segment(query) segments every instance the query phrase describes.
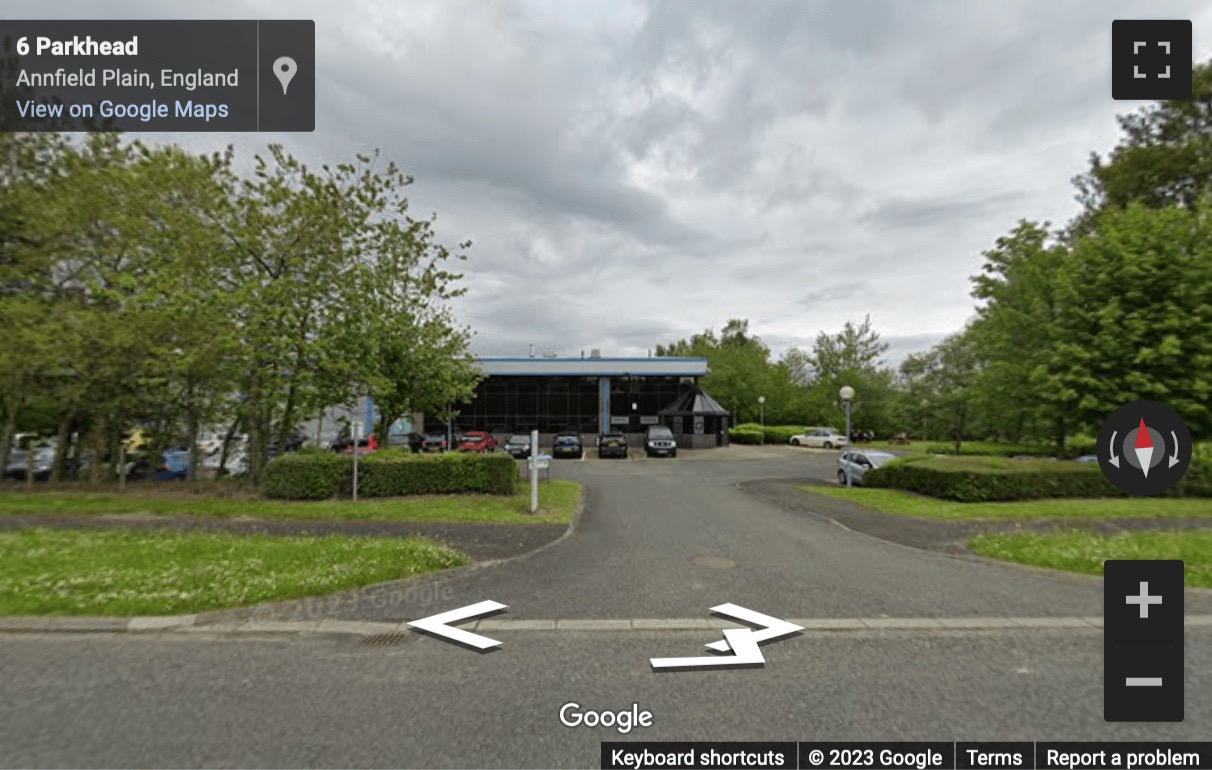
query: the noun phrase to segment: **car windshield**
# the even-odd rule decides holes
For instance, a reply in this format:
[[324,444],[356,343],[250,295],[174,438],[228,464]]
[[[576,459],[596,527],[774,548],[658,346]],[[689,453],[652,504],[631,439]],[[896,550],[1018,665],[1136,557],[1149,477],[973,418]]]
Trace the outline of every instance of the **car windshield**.
[[515,444],[525,444],[529,443],[529,437],[522,435],[515,435],[510,438],[508,443]]
[[562,444],[566,444],[577,443],[579,440],[577,436],[573,435],[563,435],[555,437],[556,442]]
[[672,438],[672,432],[667,429],[651,429],[649,432],[649,438]]
[[483,437],[475,435],[464,435],[459,438],[459,442],[478,442],[483,441]]

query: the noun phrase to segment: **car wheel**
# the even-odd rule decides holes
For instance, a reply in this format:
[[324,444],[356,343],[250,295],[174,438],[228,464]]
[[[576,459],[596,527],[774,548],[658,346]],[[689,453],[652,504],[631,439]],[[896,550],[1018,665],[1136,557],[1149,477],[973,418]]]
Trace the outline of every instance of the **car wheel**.
[[676,458],[677,456],[677,452],[676,450],[672,452],[671,451],[670,457],[672,458]]
[[837,474],[839,483],[844,486],[846,483],[846,473],[840,469]]
[[790,443],[794,446],[800,446],[800,442],[797,438],[792,438]]
[[832,443],[830,442],[825,442],[823,446],[824,446],[825,449],[833,449],[834,447]]

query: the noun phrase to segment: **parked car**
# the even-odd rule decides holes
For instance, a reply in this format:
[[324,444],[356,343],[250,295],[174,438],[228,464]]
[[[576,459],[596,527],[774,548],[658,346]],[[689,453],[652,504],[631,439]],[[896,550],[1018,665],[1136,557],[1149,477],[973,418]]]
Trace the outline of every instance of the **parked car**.
[[418,453],[422,452],[426,439],[427,438],[416,432],[409,432],[398,434],[389,434],[389,444],[393,446],[407,446],[411,452]]
[[447,440],[445,434],[430,434],[424,438],[421,451],[426,452],[434,451],[441,452],[447,450]]
[[866,471],[880,467],[897,456],[891,452],[874,451],[854,451],[844,452],[839,456],[837,477],[840,484],[845,485],[847,481],[847,470],[849,469],[851,484],[860,484]]
[[789,443],[794,446],[801,446],[830,449],[839,448],[846,446],[846,437],[833,428],[825,427],[807,429],[807,433],[794,435],[790,439]]
[[[55,446],[44,444],[33,448],[33,475],[36,480],[46,480],[50,478],[54,464],[55,454]],[[7,478],[26,479],[28,474],[28,451],[23,448],[14,447],[10,451],[8,462],[4,469],[4,476]]]
[[457,440],[456,445],[458,451],[465,452],[475,452],[480,453],[495,452],[497,444],[496,439],[490,434],[484,431],[464,431]]
[[157,470],[157,478],[161,480],[174,480],[183,481],[187,479],[189,474],[189,451],[179,448],[163,452],[162,461]]
[[618,457],[627,458],[628,454],[628,447],[625,435],[621,433],[605,433],[600,436],[598,440],[598,453],[600,458],[611,457]]
[[511,436],[504,446],[505,450],[517,459],[523,459],[529,457],[531,453],[531,445],[530,436],[522,434],[516,434]]
[[[357,441],[359,455],[363,455],[375,451],[380,448],[374,434],[372,433],[367,436]],[[332,450],[338,453],[352,454],[354,441],[355,440],[347,438],[334,444]]]
[[584,456],[583,438],[579,432],[571,431],[564,431],[554,435],[552,454],[553,458],[568,457],[579,459]]
[[677,444],[673,433],[667,426],[650,426],[647,430],[645,438],[645,450],[648,457],[658,455],[676,457],[677,453]]

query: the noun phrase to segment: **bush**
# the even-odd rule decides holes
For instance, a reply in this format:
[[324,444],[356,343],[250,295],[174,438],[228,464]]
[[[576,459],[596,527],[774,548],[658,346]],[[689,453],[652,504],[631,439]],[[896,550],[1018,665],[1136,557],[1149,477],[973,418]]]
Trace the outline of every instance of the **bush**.
[[1123,495],[1107,481],[1097,465],[1056,461],[1020,460],[992,457],[939,457],[917,456],[902,458],[865,473],[863,482],[866,486],[900,489],[943,499],[965,502],[1005,501],[1050,498],[1091,498]]
[[286,454],[274,459],[267,467],[262,482],[262,489],[266,497],[288,499],[327,499],[349,490],[352,477],[352,456],[323,451],[300,451]]
[[[359,496],[379,497],[426,494],[481,493],[508,495],[514,493],[517,474],[516,460],[505,454],[478,454],[444,453],[436,455],[420,455],[394,449],[385,449],[359,457]],[[329,453],[305,454],[293,453],[276,459],[267,467],[262,489],[267,497],[287,499],[324,499],[352,493],[353,456]]]
[[748,444],[759,445],[764,442],[764,436],[763,431],[759,428],[754,428],[739,426],[728,430],[730,442],[740,444]]
[[[1028,456],[1033,457],[1053,457],[1056,453],[1055,447],[1045,445],[1005,443],[972,441],[961,443],[959,455],[998,457]],[[925,451],[929,453],[956,455],[954,442],[933,442],[928,444]]]
[[793,435],[799,435],[805,433],[805,428],[802,426],[764,426],[763,430],[766,443],[775,444],[788,444]]

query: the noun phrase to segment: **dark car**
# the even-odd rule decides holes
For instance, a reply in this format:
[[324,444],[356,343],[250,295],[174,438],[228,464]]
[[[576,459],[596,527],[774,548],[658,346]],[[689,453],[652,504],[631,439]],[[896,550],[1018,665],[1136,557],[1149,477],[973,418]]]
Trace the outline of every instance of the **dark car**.
[[552,456],[556,458],[565,457],[575,458],[579,459],[583,457],[583,440],[581,434],[571,431],[566,431],[555,434],[553,438],[553,445]]
[[412,453],[421,453],[427,438],[416,432],[410,432],[401,434],[389,434],[389,444],[393,446],[407,446]]
[[673,432],[666,426],[650,426],[647,431],[645,439],[645,450],[648,457],[658,455],[676,457],[677,453],[677,444]]
[[600,458],[611,457],[618,457],[627,458],[628,454],[628,448],[626,437],[620,433],[607,433],[600,436],[598,442],[598,453]]
[[505,450],[515,458],[522,459],[529,457],[531,453],[531,444],[529,435],[519,434],[511,436],[505,445]]
[[422,452],[428,452],[432,451],[441,452],[447,450],[447,440],[445,434],[432,434],[425,437],[421,449]]
[[457,440],[456,444],[458,451],[465,452],[475,452],[479,453],[494,452],[497,445],[496,439],[490,434],[484,431],[465,431]]

